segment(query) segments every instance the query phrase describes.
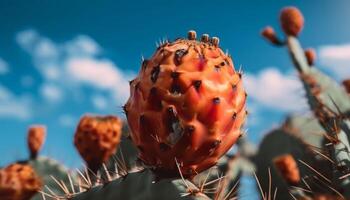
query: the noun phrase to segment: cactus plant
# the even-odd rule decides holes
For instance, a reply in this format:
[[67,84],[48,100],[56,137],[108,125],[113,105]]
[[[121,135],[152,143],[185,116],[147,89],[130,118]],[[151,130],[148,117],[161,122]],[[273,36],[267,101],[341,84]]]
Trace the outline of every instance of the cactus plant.
[[[280,17],[282,28],[286,35],[286,41],[279,41],[279,43],[285,45],[288,49],[292,60],[299,74],[300,79],[303,83],[309,105],[315,116],[325,132],[325,136],[329,143],[328,148],[332,158],[335,161],[333,179],[334,183],[341,186],[344,194],[348,199],[350,196],[350,178],[343,175],[350,173],[350,146],[349,142],[350,132],[350,122],[348,118],[350,111],[350,97],[343,88],[340,87],[336,82],[313,66],[315,57],[311,52],[305,53],[298,40],[297,37],[303,27],[304,21],[301,13],[296,7],[290,7],[282,10]],[[271,40],[272,36],[266,37],[272,44],[276,44]],[[278,38],[275,34],[273,37]]]
[[[66,194],[57,183],[57,181],[67,186],[76,188],[75,184],[77,183],[76,179],[76,175],[72,173],[63,165],[57,161],[51,158],[47,157],[39,156],[40,150],[44,144],[46,134],[46,130],[45,126],[41,125],[34,125],[28,128],[28,133],[27,142],[30,153],[29,159],[25,160],[18,161],[12,165],[17,166],[25,166],[22,168],[34,171],[35,177],[39,177],[37,178],[40,179],[40,186],[31,195],[31,200],[42,200],[42,195],[38,192],[39,190],[43,193],[51,196],[56,195],[61,195]],[[2,185],[0,183],[0,188]]]
[[231,57],[223,53],[219,46],[219,39],[215,37],[211,38],[206,34],[202,36],[201,41],[196,41],[196,32],[190,31],[187,39],[179,39],[172,42],[166,42],[159,47],[150,60],[144,60],[138,76],[130,82],[130,98],[124,107],[131,130],[131,137],[140,152],[139,158],[147,165],[152,167],[161,174],[172,175],[177,175],[176,160],[181,164],[181,173],[186,177],[191,177],[215,165],[220,157],[235,143],[241,134],[241,128],[246,115],[245,102],[247,97],[241,82],[242,73],[235,71]]
[[[108,200],[119,199],[174,199],[210,199],[206,195],[199,191],[198,187],[186,180],[176,179],[165,179],[155,182],[154,181],[156,178],[151,170],[145,170],[140,172],[130,173],[125,177],[123,177],[114,180],[106,185],[100,186],[95,187],[87,191],[74,196],[71,200],[78,200],[83,199],[85,200],[102,199]],[[180,196],[184,196],[183,198]]]
[[30,153],[30,157],[31,159],[35,159],[37,157],[38,153],[42,147],[45,141],[46,133],[46,127],[44,126],[33,126],[29,128],[28,133],[27,140],[28,146]]

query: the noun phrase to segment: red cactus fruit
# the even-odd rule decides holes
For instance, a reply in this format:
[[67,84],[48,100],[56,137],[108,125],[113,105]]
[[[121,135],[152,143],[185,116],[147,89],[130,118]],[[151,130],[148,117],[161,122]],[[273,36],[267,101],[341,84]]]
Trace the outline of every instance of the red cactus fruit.
[[144,60],[138,76],[130,82],[130,88],[131,94],[124,108],[131,131],[131,138],[140,151],[139,158],[147,165],[152,166],[159,175],[175,176],[179,174],[175,160],[179,163],[182,174],[186,177],[190,177],[216,164],[219,158],[228,151],[241,135],[241,127],[246,117],[246,93],[242,85],[241,73],[235,71],[231,58],[218,47],[219,43],[218,37],[210,39],[206,33],[201,37],[201,41],[195,40],[195,31],[190,31],[187,39],[178,39],[170,43],[166,42],[160,46],[150,60]]
[[97,172],[101,165],[108,160],[110,156],[114,154],[120,141],[121,136],[122,122],[118,117],[112,116],[87,116],[82,117],[79,123],[75,134],[74,143],[77,149],[82,157],[86,162],[88,166],[93,172]]
[[30,149],[30,157],[31,159],[35,159],[37,157],[38,153],[42,147],[45,141],[46,135],[46,126],[36,125],[35,126],[31,126],[28,130],[27,140],[29,151]]
[[350,93],[350,79],[347,79],[342,82],[342,83],[346,90],[349,95]]
[[285,7],[287,8],[283,8],[280,15],[280,22],[283,30],[287,35],[298,36],[298,35],[301,31],[304,25],[304,18],[302,14],[298,8],[294,7]]
[[31,166],[26,164],[12,164],[3,169],[0,170],[0,196],[2,200],[29,200],[33,196],[41,189],[42,183],[40,179]]
[[264,28],[261,33],[262,36],[273,44],[278,45],[280,45],[282,42],[278,39],[274,30],[271,26],[268,26]]
[[314,63],[317,57],[315,50],[312,48],[308,48],[310,49],[306,49],[305,52],[304,52],[307,59],[309,65],[312,66]]
[[294,185],[298,184],[300,181],[300,174],[299,169],[296,162],[294,158],[291,154],[287,154],[278,157],[273,160],[275,166],[281,175],[285,180],[288,183]]

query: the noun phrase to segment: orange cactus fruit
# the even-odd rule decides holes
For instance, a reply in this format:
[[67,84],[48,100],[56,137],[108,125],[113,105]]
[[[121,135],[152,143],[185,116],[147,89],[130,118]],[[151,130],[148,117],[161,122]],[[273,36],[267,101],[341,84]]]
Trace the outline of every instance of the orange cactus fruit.
[[0,170],[0,196],[2,200],[29,200],[33,196],[40,190],[42,186],[42,182],[31,166],[26,164],[11,164],[5,168]]
[[190,31],[187,39],[178,39],[173,42],[166,42],[160,45],[151,59],[143,61],[140,71],[137,77],[130,82],[130,96],[124,108],[131,131],[131,138],[139,150],[139,157],[146,165],[151,166],[159,175],[174,176],[179,175],[178,166],[185,177],[191,177],[215,165],[220,157],[228,151],[235,143],[241,134],[241,129],[246,117],[246,93],[242,84],[242,74],[234,69],[232,59],[219,48],[219,39],[215,37],[211,38],[206,34],[201,37],[201,41],[196,41],[196,32]]
[[310,49],[306,49],[305,52],[304,52],[307,59],[307,61],[310,66],[314,65],[315,61],[317,57],[315,50],[312,48],[308,48]]
[[82,117],[77,127],[74,139],[74,143],[78,151],[82,157],[86,162],[88,166],[93,172],[97,172],[101,165],[109,159],[115,152],[120,141],[122,132],[122,121],[118,117],[112,116],[91,116],[87,115]]
[[347,79],[342,82],[342,83],[348,94],[350,94],[350,79]]
[[291,154],[287,154],[275,158],[273,161],[276,168],[287,183],[294,185],[298,184],[300,181],[300,174],[299,169],[296,162],[294,158]]
[[281,43],[277,37],[275,32],[273,28],[269,26],[268,26],[264,28],[261,33],[262,36],[273,44],[277,45],[281,44]]
[[294,7],[285,7],[287,8],[283,8],[280,14],[280,22],[283,30],[287,35],[296,36],[300,33],[304,25],[304,18],[302,14],[298,8]]
[[30,157],[31,159],[35,159],[37,156],[43,145],[45,141],[46,135],[46,128],[45,126],[37,125],[33,125],[35,126],[31,126],[28,130],[28,133],[27,138],[28,146],[30,153]]

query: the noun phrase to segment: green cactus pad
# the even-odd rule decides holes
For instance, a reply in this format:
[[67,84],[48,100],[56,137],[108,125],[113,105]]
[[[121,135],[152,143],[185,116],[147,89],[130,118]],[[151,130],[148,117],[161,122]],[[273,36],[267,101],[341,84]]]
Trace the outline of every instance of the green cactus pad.
[[[107,184],[95,187],[85,192],[75,195],[71,200],[94,200],[98,199],[111,200],[119,199],[128,200],[145,200],[143,199],[162,200],[166,199],[169,200],[175,200],[179,199],[184,200],[195,199],[199,200],[210,199],[202,193],[191,195],[184,197],[180,197],[184,194],[188,193],[189,191],[183,180],[179,179],[164,179],[154,183],[155,177],[150,170],[145,170],[139,172],[131,173],[124,177],[119,178]],[[190,188],[196,188],[190,181],[186,181]]]

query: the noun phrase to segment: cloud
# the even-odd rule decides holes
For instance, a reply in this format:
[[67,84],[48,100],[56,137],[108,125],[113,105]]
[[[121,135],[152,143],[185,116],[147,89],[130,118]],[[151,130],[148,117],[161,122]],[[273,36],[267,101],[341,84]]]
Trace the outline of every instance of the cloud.
[[61,126],[66,127],[74,127],[74,126],[76,123],[76,119],[72,116],[68,114],[64,114],[60,116],[59,117],[58,121]]
[[51,84],[46,84],[46,83],[41,86],[40,91],[41,95],[47,99],[48,100],[52,102],[56,102],[62,100],[62,96],[63,96],[62,92],[60,88],[56,86]]
[[301,82],[295,77],[291,75],[285,75],[280,72],[277,68],[270,67],[265,69],[256,75],[250,74],[246,74],[244,77],[244,84],[248,94],[253,100],[260,104],[277,110],[286,111],[300,111],[306,107],[306,102],[303,96],[303,90]]
[[24,120],[30,118],[31,114],[31,99],[25,96],[15,96],[9,89],[2,85],[0,85],[0,118],[12,118]]
[[337,76],[336,78],[341,80],[350,78],[350,44],[344,44],[340,45],[327,45],[319,47],[318,51],[321,65],[326,69],[328,69]]
[[92,102],[95,107],[96,108],[100,110],[103,110],[107,108],[108,104],[108,102],[106,98],[100,95],[96,95],[92,97]]
[[[129,95],[129,90],[128,81],[131,77],[129,73],[123,71],[111,60],[103,56],[103,49],[97,42],[88,36],[84,35],[79,35],[68,41],[58,43],[40,34],[36,30],[30,29],[17,33],[16,40],[18,45],[32,57],[33,63],[44,79],[44,84],[41,88],[41,94],[48,100],[59,99],[59,96],[71,96],[65,93],[71,93],[76,94],[82,91],[87,92],[81,88],[89,88],[94,91],[100,91],[109,93],[107,101],[113,103],[112,106],[123,103]],[[102,101],[98,101],[100,106]],[[60,95],[58,91],[62,91]],[[55,88],[52,87],[54,84]]]
[[1,58],[0,59],[0,75],[3,75],[8,73],[9,72],[9,68],[7,62]]

